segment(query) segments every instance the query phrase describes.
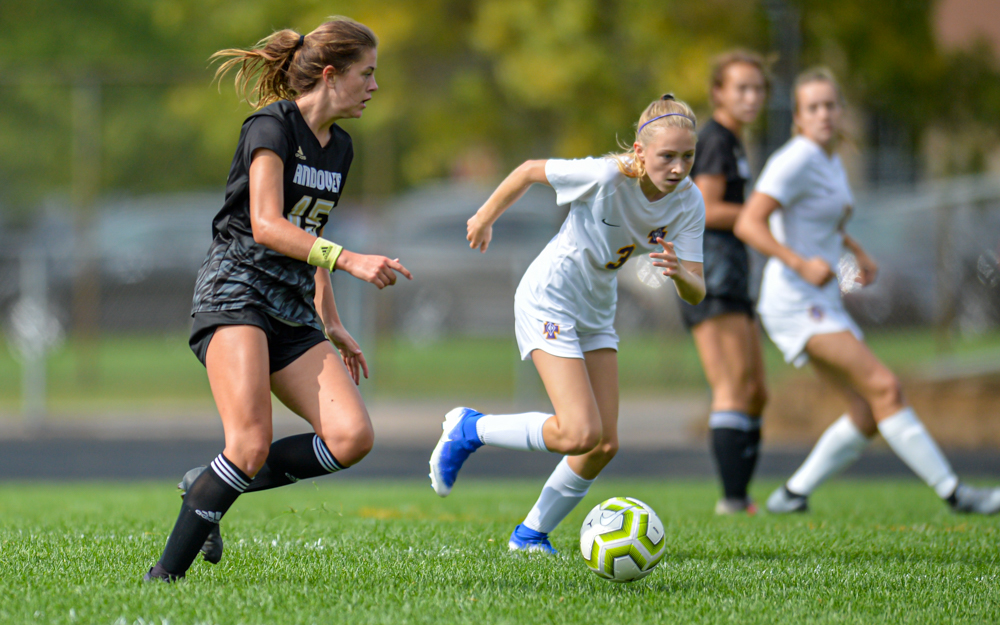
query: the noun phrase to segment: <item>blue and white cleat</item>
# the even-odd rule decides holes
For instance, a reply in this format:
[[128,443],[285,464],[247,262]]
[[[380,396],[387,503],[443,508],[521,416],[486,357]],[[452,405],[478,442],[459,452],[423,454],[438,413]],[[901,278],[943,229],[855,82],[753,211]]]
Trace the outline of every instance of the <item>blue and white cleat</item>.
[[439,496],[444,497],[449,494],[457,478],[457,474],[470,454],[483,445],[476,433],[476,423],[483,414],[468,407],[458,407],[447,413],[442,427],[444,431],[432,453],[429,463],[432,487]]
[[511,551],[521,551],[530,553],[534,552],[555,555],[558,553],[551,544],[548,538],[548,534],[538,532],[519,524],[515,528],[511,535],[508,546]]

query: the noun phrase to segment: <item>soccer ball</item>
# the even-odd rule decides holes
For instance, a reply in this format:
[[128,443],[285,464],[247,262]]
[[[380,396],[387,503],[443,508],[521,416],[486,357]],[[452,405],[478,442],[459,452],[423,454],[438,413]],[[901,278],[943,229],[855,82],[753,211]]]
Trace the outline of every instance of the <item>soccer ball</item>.
[[602,578],[618,582],[626,582],[639,579],[649,574],[662,558],[665,552],[665,534],[662,522],[649,506],[638,499],[626,497],[615,497],[595,506],[587,516],[581,529],[580,545],[583,558],[590,570]]

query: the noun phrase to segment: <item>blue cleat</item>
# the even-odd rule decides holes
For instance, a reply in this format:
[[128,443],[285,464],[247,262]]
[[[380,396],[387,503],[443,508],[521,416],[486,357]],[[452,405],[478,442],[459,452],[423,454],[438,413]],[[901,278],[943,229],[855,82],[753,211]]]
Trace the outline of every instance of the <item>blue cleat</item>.
[[526,527],[522,524],[518,524],[515,528],[511,535],[508,546],[511,551],[519,551],[544,553],[554,555],[558,553],[551,544],[548,538],[548,534],[539,532]]
[[457,478],[457,474],[470,454],[483,445],[476,433],[476,423],[483,414],[470,408],[458,407],[447,413],[442,427],[444,431],[430,457],[430,477],[433,489],[439,496],[444,497],[449,494]]

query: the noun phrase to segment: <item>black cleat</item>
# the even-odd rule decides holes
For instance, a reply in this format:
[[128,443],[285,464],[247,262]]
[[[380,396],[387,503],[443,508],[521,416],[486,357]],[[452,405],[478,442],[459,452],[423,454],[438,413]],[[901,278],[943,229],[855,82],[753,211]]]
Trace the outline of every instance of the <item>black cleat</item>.
[[990,515],[1000,512],[1000,488],[976,488],[960,483],[952,495],[948,500],[954,512]]
[[[200,550],[203,556],[204,560],[212,564],[216,564],[221,561],[224,548],[220,527],[217,523],[212,528]],[[195,481],[207,467],[205,466],[199,466],[188,471],[183,477],[178,487],[182,492],[182,499],[187,491]]]
[[167,572],[158,562],[143,576],[143,582],[151,582],[160,581],[166,583],[170,583],[184,578],[184,574],[178,575]]
[[808,512],[808,500],[807,496],[795,494],[788,490],[787,486],[783,485],[770,495],[767,501],[766,506],[768,512],[774,514],[801,513]]

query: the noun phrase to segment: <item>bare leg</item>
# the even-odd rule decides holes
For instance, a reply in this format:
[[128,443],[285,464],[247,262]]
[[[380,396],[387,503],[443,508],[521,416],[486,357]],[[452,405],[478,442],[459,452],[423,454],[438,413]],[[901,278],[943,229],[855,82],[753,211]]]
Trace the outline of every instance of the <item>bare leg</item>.
[[594,449],[602,439],[602,417],[591,383],[587,360],[554,356],[536,349],[531,356],[555,410],[555,415],[546,421],[542,429],[545,446],[549,451],[570,455],[579,455]]
[[617,429],[619,406],[619,389],[617,351],[610,349],[602,349],[584,353],[590,383],[600,415],[602,436],[599,443],[592,449],[580,455],[570,457],[568,464],[577,475],[589,480],[594,479],[616,454],[619,447]]
[[756,324],[748,316],[737,313],[730,313],[708,319],[692,328],[692,333],[707,379],[712,390],[712,411],[736,411],[759,417],[766,402],[766,390],[759,334]]
[[248,325],[220,326],[215,332],[206,353],[206,367],[212,392],[223,424],[226,444],[223,454],[249,476],[254,476],[266,460],[272,437],[271,406],[268,366],[268,350],[266,336],[260,328]]
[[310,424],[339,463],[344,467],[354,465],[367,455],[373,446],[374,434],[368,413],[358,390],[339,355],[328,341],[316,345],[289,365],[271,375],[271,388],[280,401]]

